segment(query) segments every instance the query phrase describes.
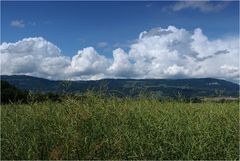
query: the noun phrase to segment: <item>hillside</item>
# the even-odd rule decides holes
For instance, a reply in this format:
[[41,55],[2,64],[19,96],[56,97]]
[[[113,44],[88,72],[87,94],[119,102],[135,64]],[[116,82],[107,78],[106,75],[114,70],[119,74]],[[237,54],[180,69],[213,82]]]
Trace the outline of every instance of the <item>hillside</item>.
[[1,80],[1,86],[0,91],[1,95],[1,99],[0,103],[10,103],[19,101],[23,101],[27,99],[27,93],[26,91],[22,91],[17,88],[14,86],[3,80]]
[[228,81],[211,78],[187,79],[123,79],[107,79],[92,81],[56,81],[40,78],[28,76],[20,75],[14,75],[10,76],[2,75],[0,79],[6,81],[20,89],[25,90],[30,90],[34,92],[62,92],[64,91],[77,93],[78,92],[82,93],[88,90],[98,90],[100,89],[113,94],[113,93],[120,96],[132,96],[137,95],[140,93],[149,94],[160,97],[177,97],[179,94],[185,97],[208,97],[215,96],[238,97],[239,93],[239,85]]

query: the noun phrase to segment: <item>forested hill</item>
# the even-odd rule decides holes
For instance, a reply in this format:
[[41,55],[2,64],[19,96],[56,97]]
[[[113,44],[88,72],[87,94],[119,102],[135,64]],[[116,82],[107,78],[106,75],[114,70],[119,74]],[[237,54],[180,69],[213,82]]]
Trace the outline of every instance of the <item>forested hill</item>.
[[1,79],[6,81],[20,89],[25,90],[30,90],[34,92],[69,92],[80,93],[85,92],[88,90],[102,90],[102,91],[118,95],[127,96],[131,96],[138,95],[139,93],[155,95],[155,96],[174,97],[181,95],[185,97],[209,97],[214,96],[239,97],[239,85],[228,81],[211,78],[187,79],[105,79],[93,81],[56,81],[40,78],[22,75],[13,75],[9,76],[5,75],[1,75]]

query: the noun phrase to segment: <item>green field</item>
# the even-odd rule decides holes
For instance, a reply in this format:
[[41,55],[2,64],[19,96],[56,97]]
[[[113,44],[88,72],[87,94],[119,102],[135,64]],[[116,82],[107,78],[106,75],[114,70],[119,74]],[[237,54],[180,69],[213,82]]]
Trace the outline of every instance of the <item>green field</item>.
[[127,98],[122,99],[113,97],[105,98],[92,94],[87,93],[84,98],[76,100],[71,98],[67,98],[62,102],[58,103],[54,102],[50,102],[23,104],[15,104],[1,105],[1,160],[12,159],[92,159],[100,159],[104,160],[108,159],[146,159],[150,160],[161,159],[168,160],[181,159],[185,160],[190,159],[198,159],[239,160],[239,102],[221,103],[208,102],[200,103],[187,103],[174,101],[170,102],[161,102],[157,100],[145,98],[137,98],[133,99]]

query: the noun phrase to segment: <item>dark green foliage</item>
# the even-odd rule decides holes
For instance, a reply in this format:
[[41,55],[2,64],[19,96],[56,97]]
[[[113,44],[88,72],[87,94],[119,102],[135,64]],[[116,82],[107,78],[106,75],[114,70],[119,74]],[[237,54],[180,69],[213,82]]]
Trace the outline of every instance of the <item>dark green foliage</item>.
[[195,103],[201,103],[202,101],[200,98],[196,97],[193,98],[192,99],[191,97],[190,102]]
[[28,103],[41,102],[51,101],[56,102],[60,102],[61,100],[62,97],[63,99],[64,95],[64,94],[53,93],[47,92],[49,93],[34,93],[30,92],[28,96],[27,101]]
[[225,103],[206,102],[202,103],[188,103],[172,101],[162,102],[148,97],[130,98],[109,97],[107,98],[95,93],[88,92],[81,97],[76,98],[67,96],[59,103],[52,102],[36,103],[32,103],[27,105],[11,104],[1,106],[1,159],[4,160],[63,160],[79,160],[83,159],[88,160],[178,160],[239,160],[239,110],[237,102]]
[[[40,102],[49,101],[60,102],[63,97],[64,99],[64,94],[56,93],[50,93],[52,92],[44,93],[34,93],[20,90],[12,85],[11,86],[8,82],[1,80],[1,104],[12,103],[25,103]],[[70,93],[69,96],[71,96]]]
[[1,80],[1,103],[19,102],[25,102],[26,104],[27,96],[28,96],[28,92],[24,91],[22,91],[11,85],[8,82]]

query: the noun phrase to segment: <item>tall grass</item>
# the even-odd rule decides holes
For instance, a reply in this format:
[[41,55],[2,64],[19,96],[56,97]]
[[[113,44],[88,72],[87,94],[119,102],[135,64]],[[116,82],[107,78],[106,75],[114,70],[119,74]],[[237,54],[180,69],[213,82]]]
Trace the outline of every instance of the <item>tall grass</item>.
[[160,159],[169,160],[180,159],[212,159],[226,160],[239,159],[239,116],[238,103],[215,103],[211,102],[201,103],[183,103],[174,101],[170,102],[162,102],[152,99],[145,98],[133,99],[127,98],[121,99],[113,97],[105,98],[89,93],[81,100],[77,100],[69,98],[60,103],[49,102],[39,103],[34,103],[27,105],[13,104],[1,106],[1,159],[90,159],[147,159],[151,160]]

